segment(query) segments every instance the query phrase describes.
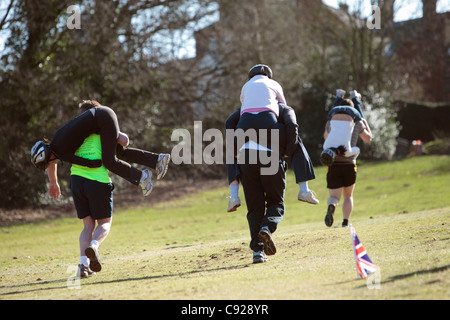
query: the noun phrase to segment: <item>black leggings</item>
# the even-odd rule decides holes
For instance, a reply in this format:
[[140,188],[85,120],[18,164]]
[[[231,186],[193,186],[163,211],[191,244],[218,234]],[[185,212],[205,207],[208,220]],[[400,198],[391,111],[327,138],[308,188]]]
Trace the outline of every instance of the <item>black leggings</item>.
[[119,135],[119,126],[116,114],[109,108],[98,107],[95,111],[95,120],[100,130],[99,134],[100,134],[102,149],[102,161],[104,166],[109,170],[135,185],[139,184],[142,173],[139,169],[133,167],[128,163],[117,158],[116,155],[116,148]]

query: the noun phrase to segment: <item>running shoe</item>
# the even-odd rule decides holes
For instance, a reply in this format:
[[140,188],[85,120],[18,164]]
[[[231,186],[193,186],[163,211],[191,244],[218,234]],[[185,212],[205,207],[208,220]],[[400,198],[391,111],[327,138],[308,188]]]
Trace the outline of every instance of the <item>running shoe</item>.
[[346,91],[345,91],[341,89],[337,89],[336,92],[336,96],[339,98],[343,99],[345,95]]
[[258,263],[262,263],[268,261],[268,259],[264,251],[254,251],[253,254],[253,262],[254,264]]
[[100,272],[102,268],[102,267],[99,256],[98,249],[97,247],[90,245],[89,246],[89,247],[85,249],[85,253],[88,258],[90,259],[90,263],[89,267],[92,271],[96,272]]
[[152,179],[152,172],[148,169],[146,169],[142,171],[142,176],[139,185],[141,188],[144,196],[148,196],[151,192],[153,188],[153,183],[151,177]]
[[299,191],[298,198],[298,200],[312,204],[319,204],[319,200],[315,198],[315,193],[311,190],[308,191],[310,192],[305,192]]
[[160,154],[158,160],[159,158],[159,160],[156,165],[157,181],[158,180],[162,179],[165,175],[168,169],[168,167],[170,160],[170,154]]
[[325,224],[327,227],[331,227],[334,221],[333,214],[334,216],[335,208],[336,208],[335,205],[331,204],[328,207],[326,216],[325,217]]
[[89,267],[84,266],[83,264],[79,264],[78,266],[77,277],[82,278],[87,278],[88,276],[95,275],[96,273],[92,271]]
[[268,255],[274,255],[276,252],[276,247],[274,242],[273,241],[271,233],[268,229],[267,227],[262,227],[258,235],[259,240],[263,243],[264,247],[264,252]]
[[237,198],[230,198],[228,205],[227,212],[233,212],[237,210],[237,208],[241,206],[241,202],[239,197],[235,197]]

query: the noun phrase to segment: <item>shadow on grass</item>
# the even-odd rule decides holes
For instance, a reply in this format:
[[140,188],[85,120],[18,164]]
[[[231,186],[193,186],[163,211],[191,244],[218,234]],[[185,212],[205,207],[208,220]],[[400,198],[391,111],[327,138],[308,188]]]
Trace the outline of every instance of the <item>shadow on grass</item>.
[[[416,276],[428,274],[441,272],[450,269],[450,265],[446,265],[444,266],[438,267],[430,269],[414,271],[415,272],[406,273],[392,276],[386,279],[381,281],[381,284],[385,284],[394,282],[396,281],[405,279]],[[356,289],[364,287],[366,287],[366,284],[354,288]],[[357,279],[360,280],[365,280],[363,279]]]
[[438,267],[430,269],[425,270],[421,270],[403,274],[401,274],[389,277],[387,280],[381,282],[383,283],[387,283],[408,278],[419,275],[441,272],[446,270],[450,268],[450,265],[446,265],[444,266]]
[[[239,265],[209,269],[195,270],[190,271],[181,273],[167,274],[129,278],[91,282],[87,283],[83,283],[83,279],[81,279],[80,286],[87,286],[107,284],[111,284],[132,281],[139,281],[157,279],[186,276],[201,273],[213,272],[227,270],[240,269],[245,268],[250,266],[252,264],[242,264]],[[20,294],[43,291],[52,290],[63,289],[68,288],[68,282],[75,280],[72,276],[67,278],[47,281],[43,281],[13,285],[9,286],[5,285],[0,287],[0,289],[12,289],[35,286],[39,286],[41,287],[22,290],[18,290],[2,293],[1,292],[0,296],[10,296]],[[59,283],[65,283],[65,286],[55,286],[42,288],[41,286],[51,284],[57,284]],[[91,280],[94,278],[91,277],[85,280]]]

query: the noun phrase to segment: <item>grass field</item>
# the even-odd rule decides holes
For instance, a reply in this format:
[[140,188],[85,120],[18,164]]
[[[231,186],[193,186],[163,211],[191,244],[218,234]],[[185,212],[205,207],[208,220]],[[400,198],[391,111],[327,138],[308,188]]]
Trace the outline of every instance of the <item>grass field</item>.
[[349,229],[340,227],[342,215],[341,206],[336,210],[334,227],[328,229],[323,222],[328,194],[325,184],[325,167],[316,167],[317,179],[309,183],[322,203],[315,206],[296,201],[297,189],[292,171],[287,174],[286,215],[274,236],[278,251],[267,263],[252,265],[252,252],[248,249],[249,237],[245,204],[234,213],[226,213],[228,189],[224,188],[188,195],[170,202],[160,203],[149,208],[142,207],[114,212],[112,231],[100,248],[104,269],[95,276],[79,281],[72,279],[78,263],[78,239],[82,223],[75,218],[67,218],[0,228],[0,299],[186,299],[190,300],[323,299],[450,299],[450,160],[449,156],[425,156],[393,161],[359,164],[354,209],[351,222],[374,264],[379,266],[379,282],[368,282],[357,277]]

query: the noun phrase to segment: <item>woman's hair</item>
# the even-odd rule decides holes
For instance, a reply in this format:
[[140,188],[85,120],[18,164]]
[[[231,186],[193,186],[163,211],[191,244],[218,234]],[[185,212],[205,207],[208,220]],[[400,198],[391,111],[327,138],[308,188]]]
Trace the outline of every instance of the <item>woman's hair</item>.
[[92,108],[97,107],[102,105],[97,101],[93,100],[83,100],[79,105],[80,113],[82,113]]
[[342,106],[349,106],[354,108],[354,106],[353,102],[349,99],[343,99],[340,103],[339,105]]

